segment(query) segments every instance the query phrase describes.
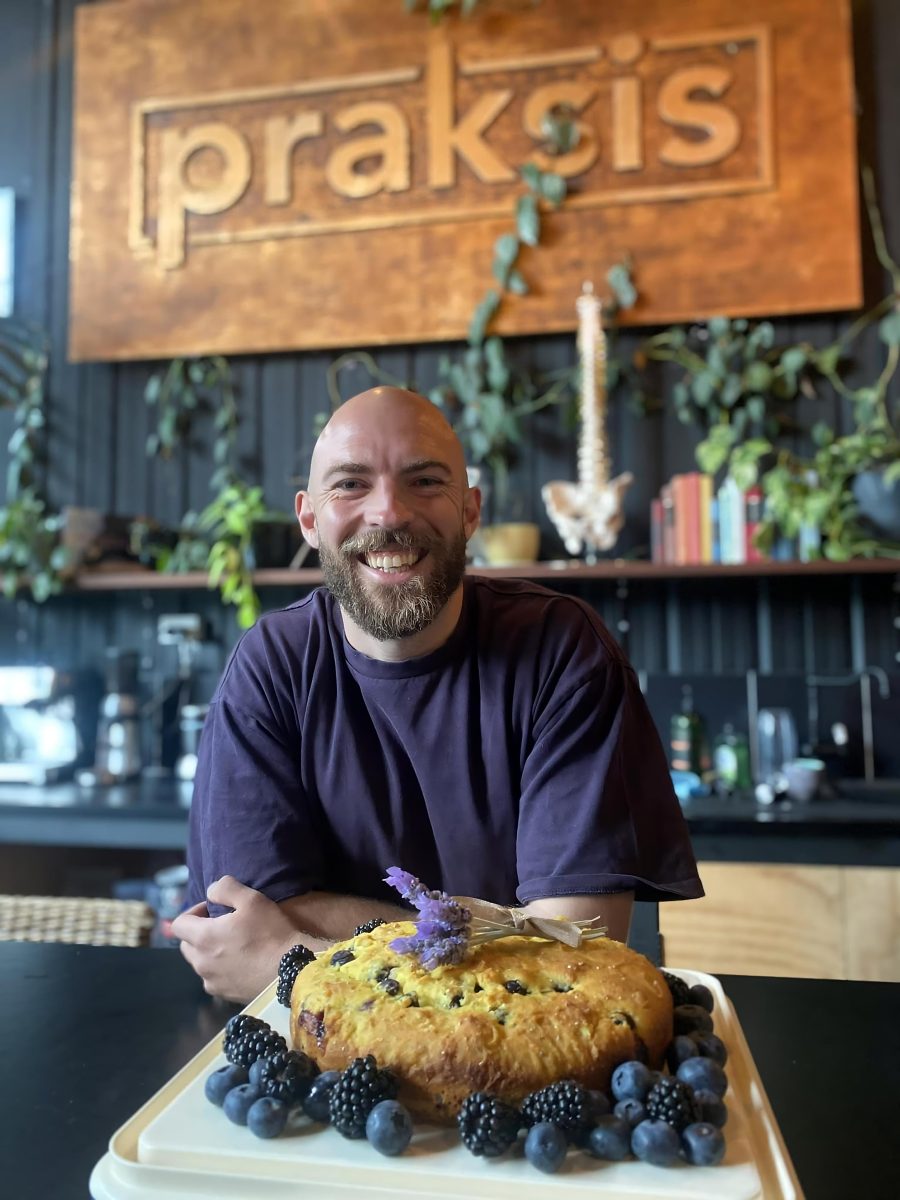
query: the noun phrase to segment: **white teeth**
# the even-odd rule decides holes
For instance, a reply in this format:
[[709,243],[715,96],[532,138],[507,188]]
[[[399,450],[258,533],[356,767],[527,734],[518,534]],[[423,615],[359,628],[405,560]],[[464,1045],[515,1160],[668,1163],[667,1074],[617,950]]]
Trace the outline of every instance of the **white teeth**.
[[371,567],[384,571],[389,571],[413,565],[419,557],[417,552],[410,551],[399,554],[370,553],[365,556],[367,564]]

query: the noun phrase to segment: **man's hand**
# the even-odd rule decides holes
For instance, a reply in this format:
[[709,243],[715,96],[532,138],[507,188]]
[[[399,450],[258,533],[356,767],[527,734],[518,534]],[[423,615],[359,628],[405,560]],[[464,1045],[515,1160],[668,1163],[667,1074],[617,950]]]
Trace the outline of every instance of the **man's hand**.
[[209,994],[240,1002],[247,1002],[275,979],[282,954],[293,945],[301,941],[315,951],[323,949],[327,943],[301,934],[282,908],[259,892],[226,875],[210,885],[207,891],[208,901],[231,908],[233,912],[214,918],[209,917],[206,902],[201,902],[179,915],[172,923],[172,934],[181,940],[180,950],[183,956],[202,979],[204,988]]

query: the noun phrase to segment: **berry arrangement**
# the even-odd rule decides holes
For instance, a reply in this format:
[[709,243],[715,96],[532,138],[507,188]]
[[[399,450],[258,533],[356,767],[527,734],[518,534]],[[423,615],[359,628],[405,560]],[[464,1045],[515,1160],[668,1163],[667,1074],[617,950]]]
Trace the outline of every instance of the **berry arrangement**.
[[[675,1035],[666,1054],[667,1075],[636,1060],[620,1063],[610,1079],[610,1094],[589,1089],[572,1080],[561,1080],[528,1095],[517,1109],[488,1092],[472,1092],[463,1103],[456,1121],[462,1142],[473,1155],[493,1159],[509,1152],[526,1132],[521,1148],[528,1163],[546,1174],[561,1169],[572,1146],[600,1160],[619,1161],[631,1157],[662,1168],[683,1160],[697,1166],[716,1166],[725,1155],[727,1049],[713,1031],[713,994],[703,985],[688,986],[683,980],[664,972],[673,998]],[[355,1059],[342,1071],[320,1072],[316,1063],[304,1053],[287,1049],[284,1038],[259,1019],[241,1013],[227,1023],[223,1046],[228,1065],[213,1071],[205,1080],[205,1096],[236,1124],[245,1126],[258,1138],[272,1138],[282,1134],[295,1114],[332,1127],[347,1139],[367,1139],[374,1149],[387,1156],[400,1155],[409,1144],[414,1130],[409,1111],[397,1100],[398,1082],[392,1072],[380,1068],[372,1055]],[[286,978],[303,968],[303,956],[289,951],[282,961]]]

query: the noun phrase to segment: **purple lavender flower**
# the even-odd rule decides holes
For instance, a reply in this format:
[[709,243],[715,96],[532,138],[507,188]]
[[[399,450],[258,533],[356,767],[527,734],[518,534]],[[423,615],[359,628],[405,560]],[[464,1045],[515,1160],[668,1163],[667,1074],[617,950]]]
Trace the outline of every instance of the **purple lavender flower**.
[[400,954],[415,954],[428,971],[442,964],[461,962],[467,949],[471,913],[445,893],[428,889],[415,877],[397,867],[391,867],[385,880],[418,909],[420,914],[416,921],[416,932],[410,936],[394,939],[389,946]]
[[390,867],[384,881],[397,890],[403,898],[411,903],[416,904],[418,897],[426,891],[423,884],[414,876],[398,867]]

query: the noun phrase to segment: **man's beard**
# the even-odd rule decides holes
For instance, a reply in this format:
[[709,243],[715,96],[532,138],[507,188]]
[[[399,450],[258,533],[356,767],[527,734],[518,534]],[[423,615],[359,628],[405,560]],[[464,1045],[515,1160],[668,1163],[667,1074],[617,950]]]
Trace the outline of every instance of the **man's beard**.
[[[436,537],[414,537],[404,530],[373,530],[348,539],[336,550],[320,543],[319,556],[325,584],[335,597],[340,606],[365,633],[380,641],[400,639],[420,633],[432,622],[461,583],[465,571],[467,542],[462,529],[454,540],[448,541]],[[415,576],[400,584],[364,582],[360,575],[358,555],[395,549],[427,552],[431,560],[429,574]]]

